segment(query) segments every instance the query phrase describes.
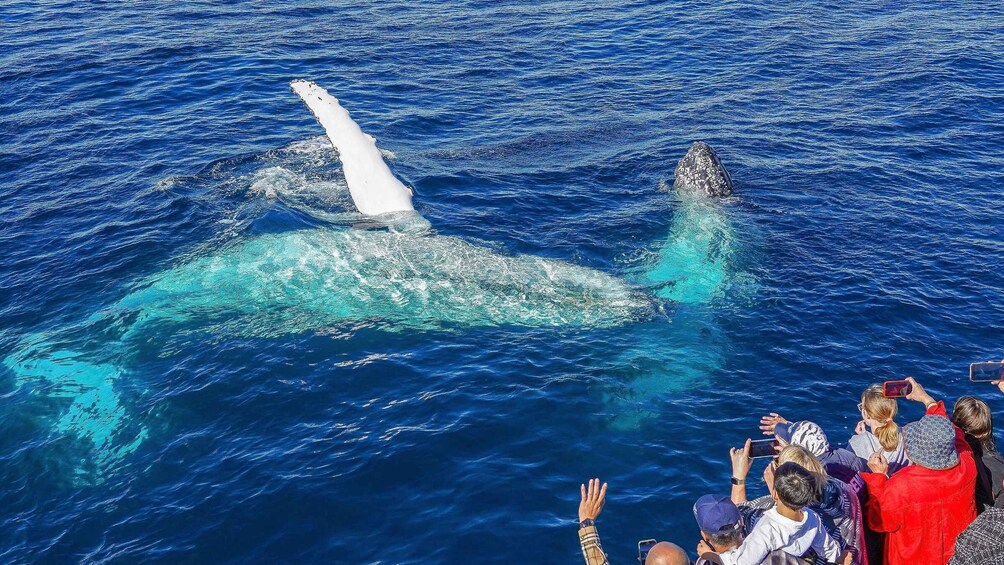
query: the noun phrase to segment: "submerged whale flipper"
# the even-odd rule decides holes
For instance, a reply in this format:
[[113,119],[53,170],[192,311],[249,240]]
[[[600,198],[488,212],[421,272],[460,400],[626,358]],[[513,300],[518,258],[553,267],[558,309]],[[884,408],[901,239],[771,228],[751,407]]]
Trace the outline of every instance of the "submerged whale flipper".
[[[80,353],[62,350],[42,352],[30,347],[24,351],[3,359],[3,364],[15,374],[17,387],[30,386],[38,382],[47,383],[48,397],[70,399],[66,409],[54,424],[53,429],[59,435],[70,434],[89,441],[94,451],[92,462],[100,472],[112,466],[120,459],[137,448],[147,434],[146,428],[127,423],[127,413],[114,386],[115,382],[121,375],[121,369],[110,364],[85,361]],[[86,473],[81,466],[76,471],[81,474]]]
[[405,212],[414,210],[412,203],[412,191],[397,179],[386,164],[372,136],[364,133],[335,98],[315,83],[296,79],[290,83],[290,89],[301,98],[323,127],[334,148],[338,151],[351,196],[356,207],[361,214],[372,216],[397,212]]

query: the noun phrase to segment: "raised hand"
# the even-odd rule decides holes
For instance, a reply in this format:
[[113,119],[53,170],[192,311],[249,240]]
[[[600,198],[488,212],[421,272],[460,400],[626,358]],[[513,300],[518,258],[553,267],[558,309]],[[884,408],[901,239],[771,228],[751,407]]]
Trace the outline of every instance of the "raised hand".
[[866,422],[863,420],[859,421],[855,428],[855,435],[861,435],[867,433],[868,431]]
[[877,451],[869,457],[867,464],[870,470],[874,473],[886,475],[888,474],[889,464],[882,451]]
[[763,480],[767,484],[769,492],[773,493],[773,488],[775,473],[777,466],[777,460],[773,460],[772,462],[767,465],[764,471],[763,476]]
[[784,418],[776,413],[771,412],[770,414],[761,418],[759,429],[760,428],[764,435],[773,435],[775,427],[779,424],[785,424],[790,423]]
[[905,380],[911,384],[911,389],[910,393],[906,395],[906,398],[923,404],[927,406],[935,402],[933,398],[927,393],[923,386],[918,383],[913,377],[907,377]]
[[739,479],[744,479],[747,477],[752,461],[749,456],[751,444],[751,440],[747,439],[743,448],[730,448],[730,456],[732,464],[732,477]]
[[597,477],[588,481],[588,487],[584,484],[580,485],[581,499],[578,511],[579,521],[581,522],[586,519],[591,519],[595,520],[600,514],[605,503],[605,496],[607,489],[607,483],[603,483],[601,488],[600,481]]

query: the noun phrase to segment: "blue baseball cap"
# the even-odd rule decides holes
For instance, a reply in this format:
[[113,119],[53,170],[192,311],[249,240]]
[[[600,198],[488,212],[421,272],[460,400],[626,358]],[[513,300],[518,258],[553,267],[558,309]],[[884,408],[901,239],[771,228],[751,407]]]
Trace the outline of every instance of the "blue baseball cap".
[[710,495],[704,495],[697,500],[694,506],[693,511],[700,530],[710,534],[731,532],[742,528],[742,517],[737,507],[729,497]]

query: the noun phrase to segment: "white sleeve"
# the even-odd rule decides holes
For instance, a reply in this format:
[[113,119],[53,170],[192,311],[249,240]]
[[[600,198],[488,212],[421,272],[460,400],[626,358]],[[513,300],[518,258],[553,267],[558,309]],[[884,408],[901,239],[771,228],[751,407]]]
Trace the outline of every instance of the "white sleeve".
[[761,518],[753,530],[738,547],[730,551],[720,554],[724,565],[759,565],[769,554],[775,548],[771,546],[769,522]]

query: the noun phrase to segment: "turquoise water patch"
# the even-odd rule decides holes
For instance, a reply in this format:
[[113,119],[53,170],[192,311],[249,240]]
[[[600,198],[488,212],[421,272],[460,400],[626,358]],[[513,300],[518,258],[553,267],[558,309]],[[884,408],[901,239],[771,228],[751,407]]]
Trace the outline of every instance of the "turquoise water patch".
[[110,364],[96,364],[85,361],[80,353],[61,350],[42,355],[37,347],[16,357],[12,356],[5,359],[4,364],[16,374],[16,386],[30,387],[49,397],[70,399],[69,405],[53,426],[53,432],[80,438],[90,444],[92,454],[86,464],[78,467],[78,473],[84,473],[86,468],[95,468],[99,476],[128,454],[134,451],[146,437],[146,430],[142,429],[134,438],[120,437],[129,416],[115,388],[117,380],[121,377],[121,369]]
[[748,275],[741,273],[737,264],[741,250],[725,205],[722,201],[684,195],[673,212],[673,220],[668,236],[658,247],[649,251],[632,270],[639,283],[649,288],[660,298],[684,304],[699,304],[721,297],[736,280],[748,279]]

